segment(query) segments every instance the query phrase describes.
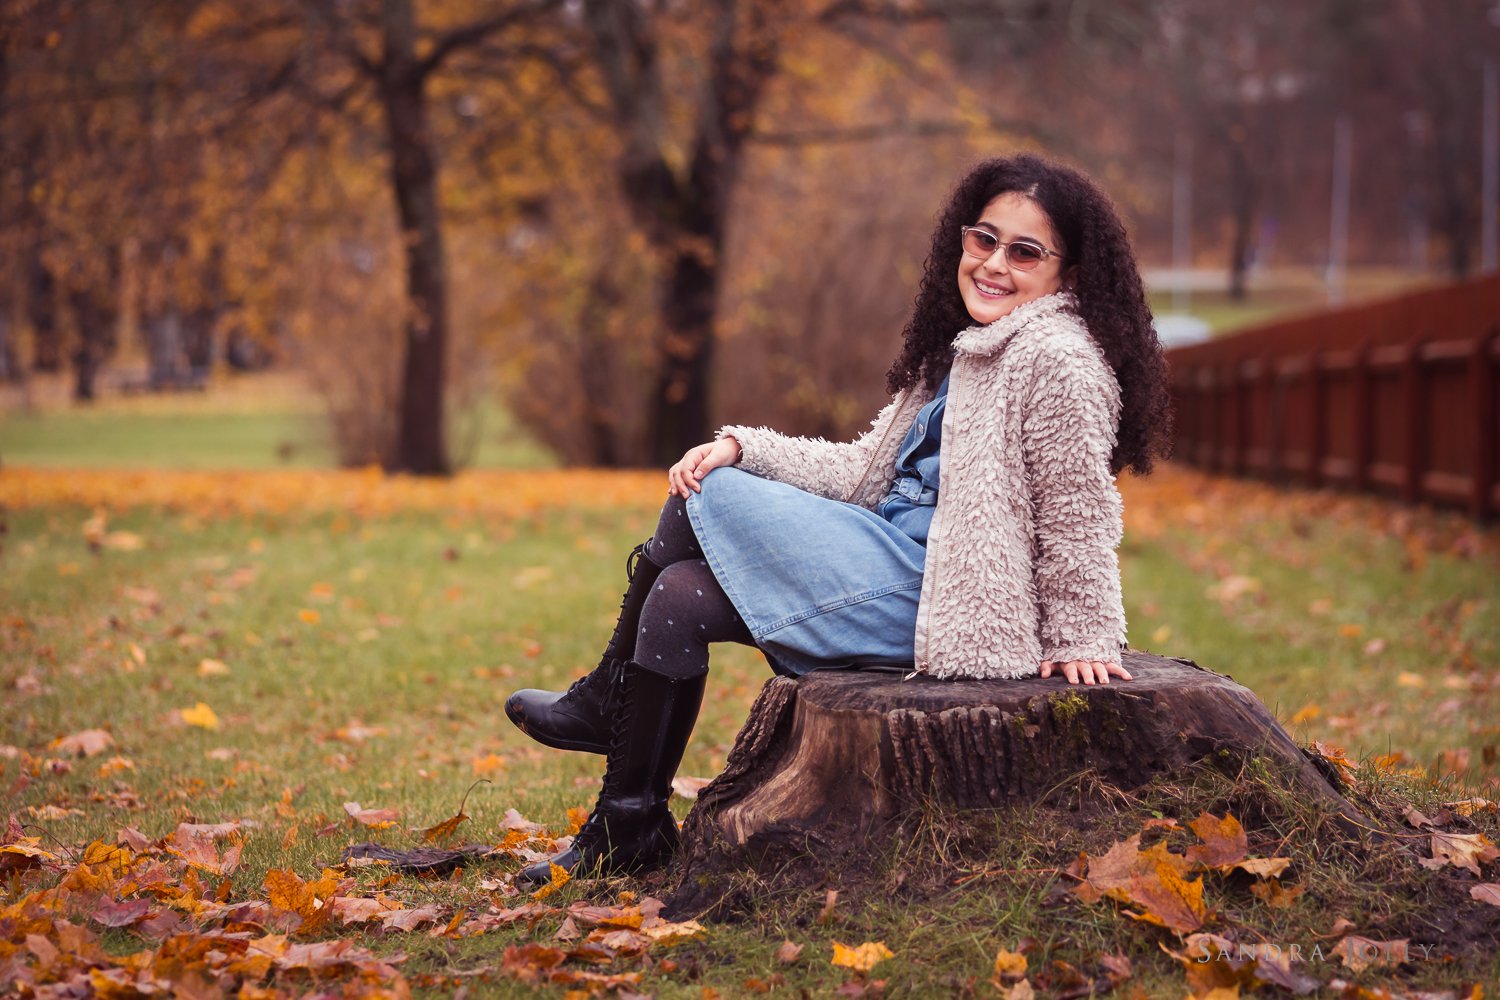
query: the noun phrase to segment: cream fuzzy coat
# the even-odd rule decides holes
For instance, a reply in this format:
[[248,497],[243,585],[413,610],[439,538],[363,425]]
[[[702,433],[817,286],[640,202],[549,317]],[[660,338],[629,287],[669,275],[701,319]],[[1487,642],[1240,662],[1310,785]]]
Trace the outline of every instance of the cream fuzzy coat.
[[[1016,678],[1036,675],[1043,659],[1118,662],[1126,633],[1116,549],[1122,534],[1122,505],[1109,467],[1121,408],[1117,381],[1077,314],[1072,294],[1061,292],[1025,303],[990,326],[969,328],[957,337],[942,431],[941,487],[929,535],[915,639],[917,670],[941,678]],[[718,433],[740,442],[742,469],[824,496],[873,508],[893,484],[900,441],[932,392],[921,383],[896,395],[858,440],[848,443],[789,437],[762,427],[726,426]]]

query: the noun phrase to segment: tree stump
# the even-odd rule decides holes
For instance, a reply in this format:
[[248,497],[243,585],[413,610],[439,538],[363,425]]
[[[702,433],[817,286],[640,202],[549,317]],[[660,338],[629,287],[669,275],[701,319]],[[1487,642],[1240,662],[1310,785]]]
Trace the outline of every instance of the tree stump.
[[1127,791],[1207,758],[1232,769],[1251,755],[1270,760],[1297,793],[1328,805],[1353,828],[1369,822],[1337,791],[1252,692],[1228,678],[1187,661],[1129,652],[1123,659],[1134,680],[1094,686],[1068,685],[1064,679],[949,681],[864,671],[820,671],[798,680],[775,678],[762,689],[720,775],[702,790],[683,827],[683,844],[674,881],[692,896],[691,884],[728,871],[772,873],[811,857],[831,869],[856,851],[868,854],[868,839],[879,827],[934,802],[965,809],[1038,801],[1085,773]]

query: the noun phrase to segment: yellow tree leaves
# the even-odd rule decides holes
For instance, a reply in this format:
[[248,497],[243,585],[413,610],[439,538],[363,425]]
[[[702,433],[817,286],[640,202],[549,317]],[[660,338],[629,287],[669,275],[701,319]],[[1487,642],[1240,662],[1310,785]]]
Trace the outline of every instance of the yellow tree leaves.
[[200,701],[191,707],[179,710],[179,715],[182,722],[188,725],[209,730],[217,730],[220,726],[220,719],[210,706]]
[[882,941],[866,942],[854,947],[850,947],[836,941],[832,944],[833,950],[832,964],[863,973],[868,972],[877,964],[896,956]]
[[139,472],[112,470],[73,471],[18,467],[0,477],[0,505],[13,510],[76,504],[116,510],[136,506],[158,506],[210,519],[267,514],[337,512],[360,516],[379,516],[411,511],[519,516],[560,508],[616,511],[622,508],[649,508],[661,502],[661,476],[658,472],[584,470],[468,471],[449,479],[388,476],[376,469],[209,472],[158,470]]

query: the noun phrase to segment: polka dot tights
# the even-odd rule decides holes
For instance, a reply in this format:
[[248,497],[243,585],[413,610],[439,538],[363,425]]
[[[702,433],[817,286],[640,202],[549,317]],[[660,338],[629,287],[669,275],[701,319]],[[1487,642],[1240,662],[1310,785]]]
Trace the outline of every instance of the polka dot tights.
[[714,576],[702,554],[681,497],[672,496],[663,507],[657,530],[646,546],[646,557],[663,569],[641,611],[635,648],[635,661],[657,673],[686,679],[704,674],[708,671],[708,643],[725,641],[753,645],[753,638]]

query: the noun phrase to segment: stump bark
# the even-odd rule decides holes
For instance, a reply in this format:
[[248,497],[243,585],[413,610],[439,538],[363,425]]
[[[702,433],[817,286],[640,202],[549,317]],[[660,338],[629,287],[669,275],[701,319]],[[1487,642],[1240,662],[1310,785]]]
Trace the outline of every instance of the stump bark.
[[1127,791],[1204,760],[1233,769],[1250,756],[1267,759],[1298,794],[1325,803],[1354,829],[1367,822],[1286,733],[1254,694],[1229,678],[1188,661],[1127,652],[1123,662],[1135,679],[1094,686],[1070,685],[1060,678],[980,681],[903,680],[900,674],[853,671],[820,671],[798,680],[774,678],[761,691],[720,775],[702,790],[685,823],[676,881],[680,887],[734,869],[770,874],[807,857],[831,869],[855,851],[868,851],[868,838],[882,826],[934,803],[961,808],[987,808],[1044,800],[1052,791],[1072,789],[1087,774]]

